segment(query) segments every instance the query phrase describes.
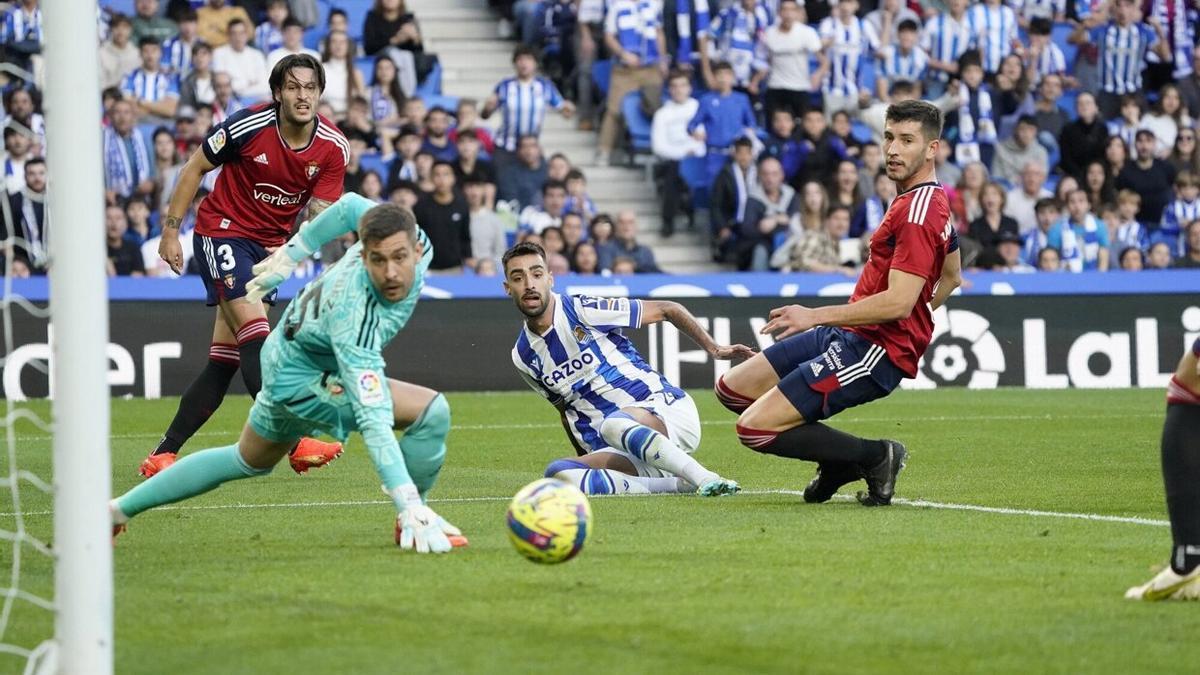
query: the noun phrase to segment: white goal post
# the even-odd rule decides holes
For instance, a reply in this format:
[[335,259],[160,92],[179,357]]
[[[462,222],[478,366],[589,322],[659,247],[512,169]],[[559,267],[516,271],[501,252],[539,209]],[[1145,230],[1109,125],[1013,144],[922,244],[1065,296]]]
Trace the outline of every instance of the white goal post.
[[49,661],[58,673],[108,675],[113,672],[113,616],[111,524],[107,506],[111,490],[109,435],[109,392],[106,384],[108,325],[103,184],[96,0],[54,0],[43,3],[45,76],[44,99],[47,145],[51,301],[54,342],[53,452],[55,587],[55,647]]

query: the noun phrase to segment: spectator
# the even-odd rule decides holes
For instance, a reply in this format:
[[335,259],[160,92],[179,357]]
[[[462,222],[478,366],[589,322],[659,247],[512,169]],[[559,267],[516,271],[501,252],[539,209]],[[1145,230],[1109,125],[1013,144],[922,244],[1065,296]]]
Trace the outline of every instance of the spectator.
[[637,261],[627,256],[619,256],[613,260],[611,267],[612,276],[629,276],[637,273]]
[[1120,136],[1109,136],[1104,145],[1104,165],[1110,181],[1115,181],[1128,163],[1130,148]]
[[710,56],[715,56],[717,61],[730,64],[734,77],[734,86],[753,95],[758,96],[757,83],[752,80],[755,69],[765,68],[766,64],[758,61],[761,37],[771,24],[770,12],[765,4],[754,0],[736,0],[715,13],[707,31],[701,31],[699,35],[701,66],[701,73],[708,90],[717,88],[710,60]]
[[855,212],[852,218],[849,236],[855,238],[865,238],[864,246],[869,246],[869,238],[881,224],[888,207],[897,195],[896,183],[887,177],[886,171],[881,171],[876,174],[871,182],[874,191]]
[[357,141],[361,144],[360,148],[367,152],[378,153],[382,148],[380,142],[378,131],[370,115],[370,105],[366,98],[355,96],[350,101],[345,120],[339,123],[338,127],[352,144]]
[[1054,272],[1066,262],[1072,271],[1080,271],[1082,267],[1081,251],[1074,230],[1065,226],[1065,221],[1061,219],[1059,202],[1054,199],[1043,199],[1036,204],[1037,227],[1025,235],[1022,255],[1025,262],[1036,267],[1042,271],[1049,271],[1043,266],[1042,251],[1049,249],[1054,251]]
[[382,179],[377,171],[373,170],[368,170],[363,173],[358,191],[361,195],[378,203],[383,203],[384,199],[383,194],[383,184]]
[[661,201],[662,215],[662,236],[667,237],[674,233],[674,220],[687,189],[679,173],[679,162],[685,158],[703,156],[706,151],[704,143],[690,136],[687,128],[690,121],[696,114],[699,105],[697,100],[691,96],[692,89],[688,73],[676,70],[668,76],[668,90],[670,98],[654,114],[651,130],[651,146],[657,161],[655,172]]
[[596,205],[587,192],[587,180],[582,171],[573,168],[567,173],[565,182],[567,194],[563,209],[564,216],[568,213],[574,213],[579,215],[583,218],[590,218],[597,213]]
[[[154,161],[155,169],[156,192],[161,194],[165,174],[180,164],[179,158],[180,154],[173,134],[165,125],[155,129],[152,135],[151,141],[155,157]],[[156,206],[153,210],[162,210]]]
[[161,47],[155,38],[146,37],[141,40],[139,47],[142,60],[142,65],[127,77],[122,87],[122,92],[136,107],[141,124],[166,124],[173,120],[179,100],[179,85],[177,76],[161,69]]
[[247,29],[247,41],[248,37],[249,26],[253,25],[250,16],[243,7],[227,6],[226,0],[207,0],[207,4],[196,10],[197,14],[198,32],[200,39],[217,50],[228,42],[228,30],[231,23],[236,20],[240,20]]
[[1022,246],[1022,240],[1020,236],[1010,231],[1003,231],[998,237],[996,247],[997,264],[990,269],[996,271],[1014,273],[1031,273],[1036,271],[1033,267],[1024,262],[1021,258]]
[[356,96],[362,96],[366,91],[363,80],[363,76],[354,65],[355,45],[346,33],[339,31],[328,34],[325,50],[322,55],[322,63],[325,70],[326,84],[322,99],[330,104],[336,116],[341,116],[346,112],[349,100]]
[[1099,110],[1092,94],[1086,91],[1079,94],[1076,101],[1077,119],[1064,127],[1059,144],[1061,150],[1060,167],[1062,174],[1081,177],[1088,163],[1105,158],[1105,144],[1108,138],[1106,124],[1099,116]]
[[969,224],[969,234],[980,246],[983,252],[994,256],[998,255],[996,248],[1002,232],[1007,232],[1019,236],[1019,227],[1017,222],[1012,218],[1004,214],[1006,195],[1004,188],[999,183],[991,182],[983,187],[981,204],[983,211],[982,215]]
[[[302,24],[296,19],[289,17],[283,21],[280,30],[280,44],[266,52],[256,38],[256,44],[267,53],[266,64],[266,69],[269,74],[278,62],[288,55],[307,54],[320,61],[321,55],[314,50],[306,48],[303,44],[304,29]],[[262,25],[258,30],[262,31]]]
[[1010,217],[1016,222],[1019,233],[1023,235],[1036,227],[1035,206],[1039,200],[1052,196],[1052,193],[1044,188],[1047,173],[1043,165],[1036,162],[1028,162],[1023,167],[1018,185],[1007,192],[1005,201],[1004,214]]
[[[962,169],[950,159],[954,150],[951,145],[945,138],[939,144],[935,158],[935,175],[940,183],[947,192],[953,202],[955,194],[955,186],[962,180]],[[882,156],[880,161],[882,165]]]
[[1157,270],[1169,269],[1172,264],[1172,253],[1168,244],[1164,242],[1157,242],[1150,247],[1146,257],[1146,269]]
[[[246,103],[235,93],[232,76],[224,72],[215,72],[212,78],[214,98],[209,108],[212,112],[212,124],[220,124],[231,115],[244,107]],[[321,113],[320,108],[317,113]]]
[[419,199],[421,191],[417,185],[413,181],[402,180],[389,188],[389,201],[413,210]]
[[576,0],[545,0],[540,2],[535,15],[538,25],[535,35],[535,42],[546,60],[552,77],[562,83],[575,67],[575,52],[572,47],[577,17]]
[[860,91],[861,72],[863,63],[879,45],[879,36],[871,25],[856,16],[859,0],[838,0],[832,14],[820,22],[818,30],[825,51],[832,64],[829,74],[825,78],[822,89],[825,112],[828,116],[838,110],[857,111],[861,100],[869,97],[869,91]]
[[807,151],[796,180],[800,185],[813,179],[824,182],[831,179],[840,161],[849,160],[849,155],[843,143],[828,127],[826,115],[819,110],[809,110],[802,116],[802,131],[801,140]]
[[946,127],[954,130],[956,162],[961,166],[978,160],[990,167],[998,136],[993,110],[993,100],[989,89],[983,81],[984,72],[978,52],[968,51],[960,60],[961,78],[958,95],[959,108],[949,116]]
[[1067,66],[1065,54],[1060,47],[1051,40],[1052,24],[1049,19],[1039,17],[1030,22],[1029,33],[1029,46],[1024,55],[1025,70],[1032,85],[1038,86],[1047,77],[1053,75],[1061,78],[1067,76]]
[[963,168],[961,179],[957,186],[955,199],[951,202],[951,209],[960,228],[964,227],[971,222],[982,215],[981,201],[983,188],[991,179],[986,166],[979,162],[972,162]]
[[733,91],[733,70],[729,64],[719,61],[712,69],[717,85],[715,90],[706,94],[700,100],[696,114],[688,124],[688,130],[696,140],[705,142],[707,149],[707,174],[711,179],[722,169],[730,147],[739,138],[755,139],[756,121],[749,98],[744,93]]
[[178,33],[165,39],[162,44],[162,63],[164,69],[174,74],[182,80],[191,72],[194,47],[202,42],[198,39],[198,30],[196,12],[189,6],[182,16],[178,25]]
[[175,22],[160,15],[158,0],[136,0],[134,4],[135,14],[132,20],[132,43],[140,44],[144,38],[151,38],[160,44],[177,34],[178,28]]
[[528,205],[521,211],[518,223],[519,229],[523,232],[533,232],[540,235],[547,227],[556,227],[560,225],[564,206],[566,199],[566,185],[560,181],[549,179],[542,185],[542,205]]
[[610,81],[605,112],[598,137],[596,163],[603,166],[608,164],[611,152],[618,139],[621,128],[620,110],[623,99],[630,92],[640,90],[647,92],[656,100],[661,91],[667,67],[665,38],[662,27],[661,5],[653,0],[615,0],[608,8],[605,20],[605,43],[614,60]]
[[998,72],[1004,59],[1021,45],[1018,34],[1017,17],[1012,8],[1006,5],[1000,0],[987,0],[974,4],[967,13],[967,24],[971,37],[972,48],[979,51],[982,59],[981,64],[986,73],[993,74]]
[[1055,273],[1064,271],[1064,264],[1062,259],[1062,255],[1058,249],[1053,247],[1046,247],[1037,252],[1037,268],[1039,272],[1046,272]]
[[911,21],[919,27],[921,19],[919,15],[900,0],[881,0],[876,8],[868,11],[864,17],[864,21],[871,26],[881,45],[884,45],[895,42],[895,37],[901,29],[902,25],[907,21]]
[[1112,229],[1110,236],[1113,252],[1122,251],[1129,247],[1134,247],[1141,251],[1146,251],[1149,246],[1149,230],[1135,219],[1140,208],[1141,198],[1136,192],[1128,190],[1121,190],[1117,195],[1117,214],[1116,227]]
[[432,169],[437,160],[427,151],[421,150],[417,154],[414,160],[417,174],[416,182],[422,193],[434,192],[435,188],[432,176]]
[[[918,46],[919,34],[919,19],[907,19],[899,23],[898,32],[894,43],[890,40],[883,43],[877,56],[876,81],[876,96],[882,100],[887,100],[890,89],[898,81],[912,82],[918,86],[925,80],[928,68],[928,55]],[[885,0],[885,2],[895,2],[895,0]]]
[[1142,271],[1145,265],[1143,252],[1139,248],[1130,246],[1125,248],[1120,251],[1119,260],[1119,266],[1122,271]]
[[859,179],[860,185],[864,185],[865,196],[869,198],[875,195],[874,183],[877,176],[883,169],[883,160],[881,147],[872,141],[862,144],[859,158]]
[[[154,179],[155,171],[154,154],[149,142],[134,124],[133,104],[128,99],[121,99],[114,103],[111,112],[112,126],[103,130],[104,141],[103,145],[105,173],[106,201],[109,205],[133,197],[145,197],[152,194],[155,186]],[[9,138],[9,129],[5,129],[6,145]]]
[[506,242],[504,222],[487,201],[487,184],[474,177],[463,178],[463,192],[467,197],[467,206],[470,210],[470,256],[480,262],[487,258],[497,262],[509,246]]
[[431,55],[426,55],[419,24],[414,14],[407,11],[404,0],[377,0],[365,16],[362,33],[364,51],[369,56],[388,56],[398,69],[397,77],[405,97],[413,96],[422,77],[431,70],[436,59]]
[[994,108],[993,117],[996,121],[998,138],[1006,139],[1012,135],[1017,122],[1022,115],[1032,114],[1033,108],[1033,101],[1030,91],[1031,85],[1020,56],[1015,53],[1009,55],[1002,61],[1000,70],[994,75],[991,97]]
[[552,269],[562,268],[562,273],[569,271],[569,261],[566,257],[566,249],[561,229],[556,226],[546,227],[541,234],[543,247],[547,255],[548,266]]
[[1167,84],[1161,88],[1158,99],[1150,113],[1143,118],[1143,126],[1154,132],[1157,141],[1156,156],[1166,159],[1170,154],[1179,131],[1184,128],[1192,128],[1194,124],[1189,111],[1183,108],[1179,88],[1173,84]]
[[412,125],[405,125],[401,127],[394,143],[395,154],[389,166],[387,178],[388,192],[400,181],[417,181],[415,158],[421,148],[422,140],[418,128]]
[[1176,176],[1174,168],[1163,160],[1155,158],[1154,153],[1156,142],[1153,132],[1144,129],[1137,132],[1135,144],[1137,155],[1136,161],[1127,164],[1118,175],[1116,185],[1117,189],[1129,189],[1142,195],[1142,209],[1138,216],[1138,220],[1144,223],[1161,223],[1163,212],[1171,198],[1171,188]]
[[656,263],[654,253],[649,247],[638,244],[636,240],[637,228],[636,216],[632,210],[624,210],[618,213],[616,223],[614,227],[612,244],[599,251],[601,257],[599,266],[613,269],[613,274],[619,274],[617,261],[626,258],[633,261],[636,273],[662,273]]
[[849,159],[857,162],[861,151],[861,143],[854,137],[851,117],[846,111],[837,111],[832,116],[829,128],[833,138],[841,142]]
[[710,202],[710,233],[714,260],[723,261],[732,253],[736,232],[741,228],[750,194],[758,185],[757,170],[754,164],[752,143],[747,138],[739,138],[733,145],[733,155],[718,175],[712,187]]
[[946,0],[947,11],[936,14],[926,22],[922,43],[922,47],[930,57],[925,90],[926,95],[932,99],[940,97],[946,90],[951,80],[957,77],[959,70],[959,60],[969,47],[971,32],[966,15],[968,0]]
[[1136,134],[1139,129],[1146,128],[1142,123],[1142,106],[1140,94],[1128,94],[1122,96],[1120,100],[1120,117],[1109,121],[1107,126],[1109,135],[1119,137],[1125,142],[1128,151],[1133,152]]
[[[254,46],[264,54],[269,55],[284,46],[284,32],[290,13],[287,0],[266,0],[266,20],[259,24],[254,31]],[[297,27],[303,32],[303,24],[296,20]]]
[[856,276],[855,270],[841,265],[840,242],[848,235],[851,213],[845,206],[835,204],[830,209],[824,221],[824,228],[820,229],[806,230],[796,243],[790,252],[789,262],[782,271],[791,272],[839,273],[849,277]]
[[574,111],[574,106],[563,98],[553,83],[547,78],[537,74],[538,67],[537,56],[533,49],[525,45],[518,45],[513,53],[512,62],[516,76],[503,79],[496,86],[493,93],[484,104],[481,116],[486,120],[497,110],[501,110],[501,123],[496,142],[498,150],[515,151],[519,140],[525,136],[539,137],[547,108],[557,109],[564,117],[570,117]]
[[1107,226],[1091,213],[1086,191],[1078,189],[1068,194],[1066,226],[1073,230],[1081,254],[1082,270],[1087,271],[1107,271],[1109,267],[1109,240]]
[[1019,119],[1014,135],[997,147],[992,173],[994,177],[1011,183],[1015,183],[1026,164],[1033,163],[1043,167],[1044,174],[1048,167],[1048,154],[1045,148],[1037,142],[1038,129],[1036,120],[1033,116],[1027,115]]
[[1186,252],[1183,254],[1174,262],[1173,267],[1181,269],[1200,269],[1200,220],[1194,220],[1188,224],[1186,231]]
[[[772,121],[776,110],[785,110],[792,116],[799,116],[811,107],[814,94],[819,94],[819,84],[824,78],[830,65],[823,51],[821,39],[816,30],[804,22],[804,5],[798,0],[781,0],[778,5],[779,19],[765,31],[760,44],[762,53],[750,89],[753,94],[759,91],[762,81],[766,81],[765,97],[766,117]],[[818,64],[817,71],[810,73],[810,62],[815,59]]]
[[9,90],[5,95],[5,101],[4,110],[8,113],[1,126],[14,125],[23,133],[28,135],[34,147],[34,154],[39,154],[44,150],[46,142],[45,127],[45,120],[41,113],[36,112],[33,96],[29,89],[18,87]]
[[1077,189],[1080,189],[1081,185],[1076,179],[1070,176],[1064,176],[1059,181],[1054,190],[1054,198],[1061,208],[1065,204],[1070,193]]
[[1039,21],[1063,23],[1067,21],[1067,0],[1016,0],[1010,3],[1017,13],[1018,24],[1022,27],[1032,30],[1035,23]]
[[387,56],[377,56],[374,61],[369,94],[371,117],[380,130],[384,143],[391,146],[403,121],[402,112],[406,97],[401,88],[397,76],[396,65]]
[[547,179],[560,181],[565,183],[567,175],[573,167],[565,155],[559,152],[551,155],[547,163]]
[[1102,25],[1103,18],[1098,12],[1091,20],[1078,23],[1068,41],[1078,45],[1092,44],[1098,47],[1101,67],[1101,80],[1097,103],[1104,118],[1117,117],[1121,96],[1142,91],[1142,72],[1148,54],[1152,50],[1163,60],[1171,60],[1169,45],[1162,33],[1161,26],[1156,20],[1151,26],[1138,20],[1140,9],[1135,0],[1112,0],[1112,20]]
[[125,213],[119,205],[108,205],[105,212],[106,230],[106,240],[108,263],[108,276],[144,276],[144,264],[139,247],[124,237],[128,228]]
[[1056,74],[1046,74],[1040,81],[1037,96],[1032,114],[1037,125],[1039,142],[1051,153],[1059,150],[1059,140],[1063,130],[1070,121],[1069,115],[1058,103],[1063,94],[1063,78]]
[[850,160],[842,160],[838,164],[830,186],[831,204],[846,206],[852,214],[862,205],[864,198],[858,180],[857,166]]
[[1200,50],[1194,50],[1192,57],[1192,65],[1191,72],[1178,80],[1177,84],[1183,101],[1183,107],[1193,115],[1200,114]]
[[189,107],[195,109],[211,106],[215,98],[215,92],[211,67],[212,61],[212,49],[206,44],[198,41],[192,50],[190,71],[179,84],[179,101],[180,107]]
[[500,201],[515,201],[520,207],[537,203],[541,187],[548,177],[547,164],[544,158],[536,136],[526,135],[519,139],[514,160],[501,161],[497,171],[497,196]]
[[479,118],[479,112],[475,99],[463,97],[459,99],[455,114],[455,127],[450,133],[451,139],[456,141],[458,132],[473,131],[481,144],[481,153],[486,153],[489,160],[495,151],[495,143],[489,130],[484,126],[478,124]]
[[1172,165],[1178,172],[1187,170],[1200,174],[1200,146],[1197,142],[1197,130],[1193,128],[1183,128],[1177,135],[1175,145],[1168,159],[1168,163]]
[[572,270],[575,274],[586,275],[593,275],[600,274],[602,271],[598,264],[599,260],[595,245],[585,240],[575,247],[571,257]]
[[1087,166],[1082,187],[1087,194],[1089,202],[1094,212],[1099,212],[1103,206],[1114,203],[1116,193],[1104,162],[1092,162]]
[[438,105],[427,111],[424,121],[426,134],[423,141],[422,150],[431,153],[438,161],[454,162],[457,158],[457,149],[455,144],[451,142],[449,135],[450,125],[450,119],[448,111]]
[[1178,256],[1183,254],[1183,231],[1189,223],[1200,218],[1200,176],[1190,171],[1184,171],[1174,177],[1174,200],[1164,209],[1159,229],[1151,234],[1151,242],[1163,241],[1169,245],[1173,255]]
[[141,63],[140,50],[131,42],[132,24],[128,17],[119,14],[114,16],[110,28],[109,40],[100,46],[98,57],[101,90],[120,86],[127,75],[135,70]]
[[[580,117],[579,126],[581,130],[590,131],[594,130],[594,108],[593,93],[594,83],[591,76],[591,71],[603,44],[605,0],[581,0],[578,6],[577,16],[576,45],[577,78],[575,87],[578,97]],[[677,63],[690,65],[693,61],[691,43],[690,26],[695,24],[688,24],[688,34],[679,35],[680,48]],[[683,14],[695,7],[694,2],[683,0]],[[703,13],[707,18],[707,5]]]
[[614,223],[611,216],[606,213],[601,213],[594,217],[589,224],[589,240],[596,246],[598,253],[602,252],[606,248],[613,248],[613,237]]
[[27,71],[33,72],[41,69],[34,62],[34,57],[41,54],[43,43],[43,29],[42,14],[38,0],[20,0],[15,3],[10,2],[0,21],[0,61],[13,64]]
[[454,162],[457,184],[466,186],[469,182],[481,185],[485,195],[483,203],[490,209],[494,207],[496,196],[496,177],[491,163],[479,158],[481,144],[474,129],[468,129],[463,131],[457,136],[456,145],[457,158]]
[[782,166],[775,157],[766,156],[759,161],[757,169],[760,184],[751,191],[738,237],[738,257],[737,264],[739,270],[765,271],[769,269],[769,261],[774,250],[776,237],[785,235],[794,227],[799,228],[799,201],[793,188],[785,184]]
[[125,208],[128,227],[124,237],[140,248],[148,240],[159,235],[159,231],[150,221],[150,209],[148,203],[143,199],[138,198],[129,200]]
[[434,249],[434,256],[430,266],[431,270],[446,273],[460,273],[464,267],[474,267],[475,261],[472,256],[472,242],[470,234],[470,210],[466,202],[455,189],[455,176],[453,166],[447,162],[436,162],[430,171],[434,188],[433,192],[422,195],[413,210],[418,222],[426,233]]
[[[9,195],[9,218],[0,219],[0,240],[10,240],[6,242],[11,260],[14,264],[19,262],[31,275],[42,275],[47,273],[49,232],[47,225],[44,199],[46,186],[46,165],[43,159],[34,157],[25,162],[23,169],[25,186]],[[14,237],[22,239],[22,243],[11,241]],[[13,231],[9,231],[9,222],[13,224]]]
[[343,32],[349,35],[349,22],[347,14],[345,10],[338,8],[332,8],[327,17],[325,36],[320,39],[317,45],[317,51],[323,51],[326,49],[329,35],[335,32]]
[[561,226],[565,248],[569,257],[580,243],[584,241],[584,236],[583,227],[584,219],[577,213],[567,213],[563,216]]
[[[261,51],[249,45],[250,30],[248,22],[235,19],[229,23],[227,44],[214,48],[212,69],[216,72],[229,74],[234,91],[241,97],[250,101],[260,101],[270,98],[270,92],[265,57]],[[328,66],[326,70],[327,82],[324,97],[330,101],[329,72]]]
[[828,207],[828,196],[824,187],[818,182],[805,183],[801,189],[798,219],[792,223],[787,239],[775,249],[770,261],[770,268],[788,271],[792,254],[797,245],[807,232],[817,230],[823,226]]
[[1135,16],[1140,14],[1155,31],[1159,40],[1165,44],[1164,50],[1171,56],[1164,60],[1158,50],[1152,50],[1147,54],[1144,75],[1144,90],[1157,92],[1164,84],[1186,78],[1192,71],[1192,55],[1195,45],[1192,25],[1195,21],[1195,5],[1177,0],[1152,0],[1137,3]]

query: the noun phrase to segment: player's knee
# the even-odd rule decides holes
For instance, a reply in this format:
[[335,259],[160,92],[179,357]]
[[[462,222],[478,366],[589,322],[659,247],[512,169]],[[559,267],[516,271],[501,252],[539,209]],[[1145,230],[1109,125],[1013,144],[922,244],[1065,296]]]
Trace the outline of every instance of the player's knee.
[[618,448],[623,447],[622,440],[622,436],[632,425],[636,425],[636,420],[631,416],[623,412],[616,412],[606,417],[602,422],[599,429],[601,436],[611,447]]
[[739,441],[742,445],[759,452],[765,452],[764,447],[774,441],[778,433],[766,430],[769,426],[763,416],[754,410],[747,410],[740,414],[735,426],[736,433]]
[[725,375],[721,375],[718,379],[714,387],[714,392],[719,402],[725,407],[731,411],[739,414],[746,410],[753,402],[753,400],[735,391],[725,380]]
[[443,394],[437,393],[427,406],[415,423],[407,430],[406,435],[414,435],[418,437],[444,439],[448,434],[451,424],[451,413],[449,404]]
[[555,460],[549,463],[546,468],[543,477],[552,478],[563,472],[574,469],[589,469],[588,465],[581,461],[573,459],[564,459]]

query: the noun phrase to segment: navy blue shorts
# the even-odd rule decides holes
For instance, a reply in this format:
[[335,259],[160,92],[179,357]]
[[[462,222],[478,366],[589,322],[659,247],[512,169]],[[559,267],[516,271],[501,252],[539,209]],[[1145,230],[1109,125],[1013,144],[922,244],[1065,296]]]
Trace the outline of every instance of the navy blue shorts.
[[835,327],[818,327],[803,333],[789,337],[764,350],[764,354],[780,378],[779,389],[808,422],[815,422],[832,416],[848,408],[863,404],[887,395],[897,387],[905,374],[890,361],[883,348],[846,329]]
[[[244,238],[218,238],[197,234],[193,237],[194,252],[207,293],[207,306],[216,306],[219,302],[237,299],[246,296],[246,285],[254,276],[251,268],[270,254],[262,245]],[[275,304],[277,292],[273,291],[263,300],[271,305]]]

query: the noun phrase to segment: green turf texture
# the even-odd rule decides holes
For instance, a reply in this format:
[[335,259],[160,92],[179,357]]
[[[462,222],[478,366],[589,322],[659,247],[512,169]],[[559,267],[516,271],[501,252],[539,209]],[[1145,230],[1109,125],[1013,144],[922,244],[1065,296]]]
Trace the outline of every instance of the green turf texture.
[[[150,511],[134,521],[115,549],[116,663],[118,673],[715,672],[1024,672],[1183,672],[1197,666],[1200,607],[1181,604],[1147,605],[1122,599],[1124,589],[1148,578],[1169,552],[1169,529],[1160,526],[895,506],[871,510],[847,501],[808,506],[795,494],[748,494],[716,499],[683,496],[592,499],[595,532],[585,550],[567,565],[539,567],[518,556],[507,541],[503,521],[507,498],[568,448],[552,408],[529,393],[450,395],[455,427],[433,506],[470,536],[471,548],[438,557],[401,552],[392,543],[393,515],[357,436],[337,463],[300,478],[283,464],[269,478],[236,482],[174,510]],[[896,494],[938,502],[1165,519],[1158,452],[1163,406],[1162,391],[944,391],[898,393],[835,418],[833,425],[857,434],[902,439],[912,453]],[[813,465],[755,454],[737,444],[730,415],[706,391],[696,391],[705,433],[698,459],[752,491],[803,489]],[[171,418],[177,401],[113,400],[113,484],[118,492],[137,484],[136,467]],[[29,648],[52,631],[50,613],[17,600],[3,640]],[[230,443],[240,427],[249,401],[232,397],[186,451]],[[26,426],[18,426],[18,462],[41,476],[49,475],[50,440]],[[49,561],[25,548],[20,587],[46,596],[52,592]],[[23,489],[30,532],[49,539],[48,497]],[[0,575],[7,575],[12,545],[0,541]],[[20,672],[20,660],[0,654],[0,672]],[[4,515],[0,527],[13,529],[15,517]],[[7,491],[0,488],[0,511],[6,511]]]

